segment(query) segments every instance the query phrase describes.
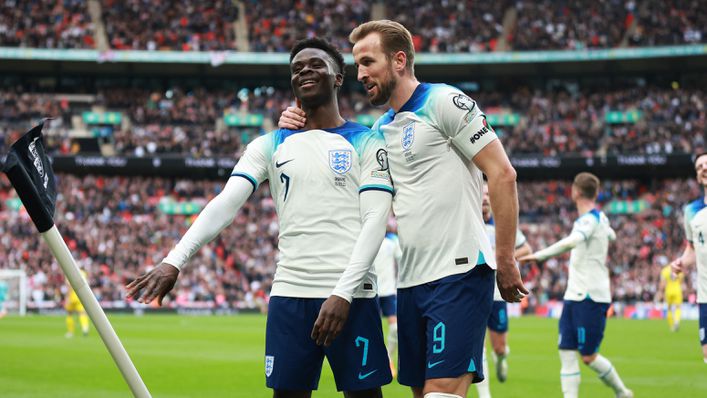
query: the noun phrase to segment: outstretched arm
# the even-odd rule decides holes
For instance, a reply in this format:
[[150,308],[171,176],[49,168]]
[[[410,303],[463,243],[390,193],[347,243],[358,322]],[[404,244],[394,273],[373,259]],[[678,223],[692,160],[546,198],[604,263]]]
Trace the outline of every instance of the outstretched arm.
[[526,255],[519,258],[518,259],[521,263],[526,262],[539,261],[543,261],[547,259],[564,253],[573,249],[586,238],[581,233],[577,232],[573,232],[568,237],[564,238],[548,247],[531,254]]
[[693,267],[696,263],[696,254],[692,242],[686,241],[686,246],[681,256],[670,263],[673,272],[677,274],[684,272],[686,267]]
[[245,179],[238,177],[232,177],[227,183],[222,192],[209,202],[179,242],[158,267],[139,277],[127,285],[127,297],[136,298],[138,302],[148,303],[157,297],[160,306],[164,297],[173,288],[180,270],[187,262],[202,246],[215,238],[226,226],[230,225],[238,211],[245,202],[253,190],[253,185]]

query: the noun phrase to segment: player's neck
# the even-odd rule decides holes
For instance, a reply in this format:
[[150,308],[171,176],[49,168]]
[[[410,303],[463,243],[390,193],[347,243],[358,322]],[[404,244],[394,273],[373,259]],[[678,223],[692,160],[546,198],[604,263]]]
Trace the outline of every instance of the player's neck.
[[309,107],[305,104],[302,104],[302,108],[305,112],[306,116],[306,123],[304,127],[305,130],[318,129],[329,129],[338,127],[344,124],[345,120],[341,116],[339,112],[337,101],[332,101],[323,104]]
[[419,82],[414,75],[406,75],[400,78],[399,78],[396,86],[391,95],[389,103],[396,113],[398,112],[412,96],[415,90],[420,83]]
[[576,201],[576,203],[577,209],[580,216],[596,208],[596,202],[592,200],[581,198]]

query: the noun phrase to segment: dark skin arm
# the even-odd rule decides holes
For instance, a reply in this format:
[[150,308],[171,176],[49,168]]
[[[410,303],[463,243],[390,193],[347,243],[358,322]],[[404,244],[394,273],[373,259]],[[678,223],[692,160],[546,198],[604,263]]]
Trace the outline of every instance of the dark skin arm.
[[158,305],[162,306],[162,301],[165,295],[172,290],[176,282],[180,271],[175,267],[166,263],[162,263],[149,272],[142,275],[126,286],[127,290],[127,297],[132,298],[141,303],[151,303],[156,297],[158,300]]
[[351,303],[346,300],[336,295],[332,295],[323,303],[318,317],[315,323],[310,337],[319,345],[330,346],[332,342],[342,331],[347,321]]

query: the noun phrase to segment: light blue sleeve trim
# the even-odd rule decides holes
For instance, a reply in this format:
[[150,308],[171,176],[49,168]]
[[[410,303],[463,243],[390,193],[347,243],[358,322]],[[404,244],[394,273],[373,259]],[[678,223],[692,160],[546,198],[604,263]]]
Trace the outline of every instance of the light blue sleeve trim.
[[253,186],[253,191],[257,190],[258,184],[258,183],[256,179],[252,176],[246,173],[240,172],[233,172],[230,177],[238,176],[236,177],[241,177],[247,179]]
[[394,192],[392,188],[388,186],[376,184],[371,184],[367,185],[364,185],[359,188],[359,193],[366,191],[373,190],[384,191],[393,194]]

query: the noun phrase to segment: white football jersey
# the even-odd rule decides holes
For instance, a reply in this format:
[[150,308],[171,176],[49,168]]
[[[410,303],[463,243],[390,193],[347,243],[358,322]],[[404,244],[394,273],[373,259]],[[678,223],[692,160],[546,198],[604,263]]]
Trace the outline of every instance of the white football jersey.
[[[490,242],[492,249],[495,254],[495,225],[491,219],[491,222],[485,224],[485,228],[487,236]],[[527,240],[525,236],[519,228],[516,232],[515,245],[515,249],[519,248],[525,244]],[[504,301],[502,297],[498,288],[497,284],[494,284],[494,301]]]
[[684,211],[684,219],[686,239],[691,242],[694,248],[696,257],[698,281],[697,292],[697,303],[707,303],[707,244],[704,243],[707,239],[707,203],[705,203],[705,198],[700,198],[685,206]]
[[[278,130],[257,138],[248,145],[244,154],[234,168],[232,176],[247,178],[255,188],[265,180],[269,180],[270,191],[275,202],[280,225],[279,238],[279,258],[271,292],[272,296],[308,298],[328,298],[348,263],[361,227],[359,204],[359,193],[368,190],[392,191],[383,137],[356,123],[348,122],[338,128],[319,130]],[[373,269],[353,296],[370,298],[377,294]]]
[[374,265],[377,278],[378,292],[380,297],[396,295],[396,264],[400,261],[402,254],[397,235],[392,233],[388,233],[382,243],[378,253],[374,261]]
[[587,298],[600,303],[610,303],[611,299],[609,270],[606,264],[608,252],[609,243],[615,236],[608,219],[604,213],[594,209],[582,215],[575,221],[572,232],[583,236],[584,240],[571,250],[568,281],[564,299],[571,301],[582,301]]
[[481,209],[483,185],[482,173],[470,160],[485,146],[497,138],[495,132],[488,126],[484,115],[473,100],[455,88],[447,85],[422,83],[418,86],[409,100],[397,113],[391,109],[380,118],[373,127],[373,131],[381,131],[384,135],[394,190],[393,209],[397,220],[402,256],[399,266],[398,287],[405,288],[437,280],[450,275],[468,272],[476,265],[486,263],[495,270],[495,259],[485,232]]

